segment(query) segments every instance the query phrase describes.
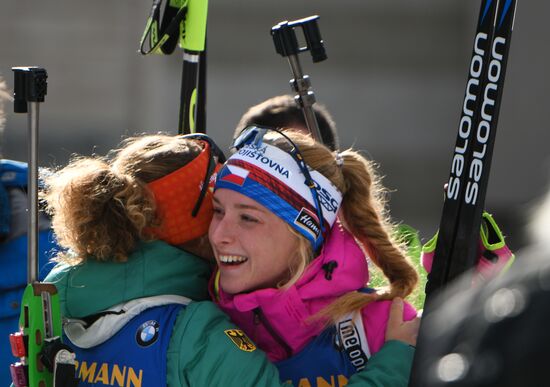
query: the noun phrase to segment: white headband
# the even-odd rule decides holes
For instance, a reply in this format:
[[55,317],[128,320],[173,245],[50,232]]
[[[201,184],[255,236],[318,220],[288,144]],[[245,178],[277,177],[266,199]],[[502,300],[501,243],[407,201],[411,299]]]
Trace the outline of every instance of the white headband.
[[[307,238],[316,250],[322,243],[323,239],[317,214],[317,208],[312,190],[305,184],[306,178],[298,162],[288,153],[275,146],[263,142],[260,146],[246,144],[230,157],[218,175],[216,189],[225,188],[234,190],[260,203],[282,219]],[[308,168],[309,173],[313,181],[325,224],[330,228],[336,220],[338,211],[342,201],[342,193],[324,176],[315,170]]]

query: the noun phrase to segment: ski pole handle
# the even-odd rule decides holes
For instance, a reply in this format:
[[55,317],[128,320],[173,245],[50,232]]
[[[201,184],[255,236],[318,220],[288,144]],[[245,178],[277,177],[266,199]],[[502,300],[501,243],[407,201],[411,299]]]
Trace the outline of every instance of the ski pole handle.
[[[292,89],[298,93],[294,98],[297,103],[303,111],[306,124],[313,137],[318,141],[322,143],[322,138],[316,118],[312,107],[315,102],[315,97],[314,93],[311,89],[311,83],[308,76],[304,75],[297,55],[302,52],[309,51],[312,57],[314,63],[322,61],[327,58],[317,21],[320,17],[316,15],[290,22],[284,21],[272,27],[271,32],[275,46],[276,52],[282,56],[287,58],[294,77],[290,82]],[[303,32],[306,42],[306,46],[300,48],[296,34],[296,28],[301,28]]]
[[37,281],[38,277],[38,143],[39,121],[39,103],[44,102],[44,98],[47,92],[47,73],[45,69],[38,67],[13,67],[14,77],[14,113],[28,113],[28,152],[29,156],[28,175],[28,209],[29,213],[28,226],[27,282],[30,284]]
[[[273,37],[277,53],[285,57],[298,54],[305,51],[310,51],[314,64],[327,59],[327,57],[317,22],[319,16],[316,15],[294,21],[285,21],[281,22],[272,28],[271,33]],[[298,27],[302,28],[306,42],[306,46],[300,48],[297,40],[295,29]]]

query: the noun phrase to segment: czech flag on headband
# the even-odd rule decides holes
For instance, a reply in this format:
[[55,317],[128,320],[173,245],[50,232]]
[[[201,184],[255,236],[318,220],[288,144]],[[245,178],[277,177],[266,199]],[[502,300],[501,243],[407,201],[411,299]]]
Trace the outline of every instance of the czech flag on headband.
[[249,171],[243,168],[233,165],[225,165],[227,166],[223,169],[218,178],[222,181],[234,184],[239,186],[243,186],[246,179],[249,173]]

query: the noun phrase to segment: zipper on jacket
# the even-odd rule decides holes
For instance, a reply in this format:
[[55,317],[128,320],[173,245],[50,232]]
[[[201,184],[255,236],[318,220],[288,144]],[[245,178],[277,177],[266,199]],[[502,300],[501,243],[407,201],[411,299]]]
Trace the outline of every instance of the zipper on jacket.
[[292,348],[287,344],[266,319],[260,307],[258,307],[253,310],[254,316],[254,325],[256,326],[261,324],[265,327],[268,332],[272,337],[285,351],[288,359],[292,356]]

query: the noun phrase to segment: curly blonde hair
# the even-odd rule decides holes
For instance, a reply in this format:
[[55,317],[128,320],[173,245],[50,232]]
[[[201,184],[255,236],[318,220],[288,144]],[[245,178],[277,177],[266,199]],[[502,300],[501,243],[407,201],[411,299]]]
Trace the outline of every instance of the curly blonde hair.
[[97,157],[81,157],[73,159],[68,165],[45,179],[47,189],[43,195],[47,205],[47,210],[52,216],[52,226],[60,245],[71,252],[64,254],[60,254],[57,258],[71,264],[77,264],[89,258],[101,261],[110,261],[123,262],[135,248],[138,241],[149,239],[145,232],[146,228],[158,225],[159,221],[155,215],[155,204],[153,196],[147,188],[147,184],[180,168],[195,158],[202,151],[202,144],[197,141],[168,135],[158,134],[129,138],[122,143],[120,148],[112,152],[109,158]]
[[[389,288],[383,292],[367,294],[358,292],[351,292],[339,298],[321,312],[319,317],[325,317],[334,322],[340,317],[350,312],[359,310],[375,299],[391,299],[398,296],[405,297],[413,291],[418,281],[418,274],[406,255],[403,243],[394,239],[392,231],[393,228],[386,205],[386,192],[376,172],[374,164],[352,149],[348,149],[340,153],[344,163],[340,166],[336,162],[336,155],[323,145],[315,141],[309,136],[295,131],[285,130],[285,134],[297,145],[307,165],[324,175],[342,192],[343,198],[339,219],[343,226],[350,231],[367,252],[372,262],[380,268],[389,282]],[[285,288],[296,282],[314,257],[311,245],[305,238],[292,230],[300,240],[297,258],[292,264],[291,279],[280,287]],[[274,145],[284,149],[289,146],[287,141],[273,140]]]

